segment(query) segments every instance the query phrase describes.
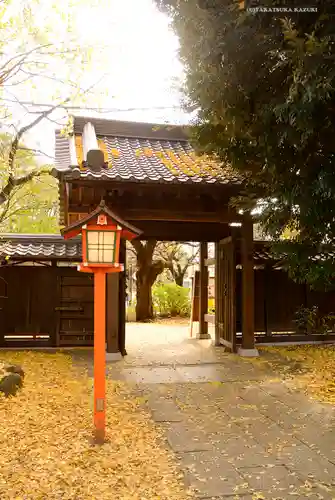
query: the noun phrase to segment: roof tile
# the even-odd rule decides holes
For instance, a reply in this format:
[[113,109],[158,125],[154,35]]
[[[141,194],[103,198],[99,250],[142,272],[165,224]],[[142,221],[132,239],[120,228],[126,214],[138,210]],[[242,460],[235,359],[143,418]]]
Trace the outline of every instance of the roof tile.
[[[158,136],[153,132],[151,137],[134,137],[130,131],[129,136],[119,135],[116,132],[118,126],[116,121],[104,121],[102,128],[100,121],[96,126],[97,131],[108,132],[108,122],[113,134],[97,135],[99,146],[108,161],[108,168],[102,167],[99,172],[88,168],[80,168],[83,156],[81,136],[78,132],[78,126],[75,140],[78,164],[71,167],[69,139],[56,132],[56,174],[60,172],[70,175],[78,175],[85,179],[92,179],[145,182],[180,183],[240,184],[242,179],[229,165],[224,168],[217,165],[209,159],[201,160],[197,158],[190,144],[180,132],[180,139],[173,139],[169,137],[170,132],[166,132],[167,139],[162,138],[163,131]],[[140,124],[134,124],[137,128],[136,132],[140,135]],[[128,129],[121,129],[125,135],[131,124],[128,124]],[[86,119],[92,122],[95,126],[95,119]],[[141,124],[147,128],[149,124]],[[178,136],[178,132],[173,135]]]
[[8,257],[17,259],[31,257],[31,258],[44,260],[47,258],[52,258],[81,260],[81,239],[64,240],[62,236],[58,235],[41,235],[13,234],[3,234],[0,238],[0,258],[4,258]]

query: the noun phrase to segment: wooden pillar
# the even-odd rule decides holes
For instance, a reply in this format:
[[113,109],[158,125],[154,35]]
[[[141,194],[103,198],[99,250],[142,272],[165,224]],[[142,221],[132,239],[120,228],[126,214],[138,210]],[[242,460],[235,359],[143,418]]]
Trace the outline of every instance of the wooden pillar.
[[199,291],[199,333],[197,338],[204,339],[210,338],[210,335],[208,333],[208,325],[205,319],[205,315],[208,311],[208,269],[206,265],[205,266],[205,261],[208,257],[208,246],[207,242],[201,242],[200,247],[200,259],[199,286],[200,290]]
[[106,280],[106,332],[107,354],[112,354],[115,356],[109,356],[110,360],[114,359],[120,359],[118,334],[119,324],[119,273],[107,273]]
[[220,288],[220,265],[219,261],[220,257],[220,249],[219,242],[215,242],[215,302],[214,300],[215,308],[215,345],[220,346],[220,340],[219,317],[219,306],[220,308],[219,301],[223,299],[220,295],[221,286]]
[[61,317],[61,313],[59,309],[61,305],[62,294],[60,293],[62,292],[61,283],[62,277],[60,272],[60,268],[55,269],[55,310],[54,315],[55,319],[54,340],[54,345],[59,348],[60,342],[60,335]]
[[[271,319],[270,302],[269,298],[271,293],[271,274],[272,268],[267,264],[265,264],[264,271],[264,321],[265,333],[269,338],[272,334],[271,325]],[[257,296],[256,299],[257,301]]]
[[127,354],[125,345],[126,325],[126,242],[123,240],[121,240],[120,245],[120,251],[119,256],[120,263],[124,265],[124,271],[119,274],[119,304],[118,327],[118,345],[119,351],[123,357]]
[[242,349],[240,349],[240,355],[252,356],[259,355],[255,348],[254,327],[254,270],[253,247],[253,224],[251,220],[246,220],[242,226],[242,239],[241,243],[242,263]]
[[105,403],[106,383],[105,379],[106,375],[105,342],[106,320],[106,273],[100,269],[94,273],[94,422],[95,430],[94,436],[97,444],[102,444],[105,440]]
[[5,333],[5,315],[6,311],[5,310],[8,291],[8,287],[7,282],[3,276],[4,271],[2,267],[1,271],[0,282],[0,345],[1,347],[5,345],[4,337]]

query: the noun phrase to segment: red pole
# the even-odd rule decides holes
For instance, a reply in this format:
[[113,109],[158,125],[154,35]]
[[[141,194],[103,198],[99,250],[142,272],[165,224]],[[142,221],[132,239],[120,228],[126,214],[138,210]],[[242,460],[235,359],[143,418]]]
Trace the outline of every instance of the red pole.
[[102,269],[97,269],[94,274],[94,415],[95,441],[100,444],[104,442],[105,438],[105,398],[106,390],[105,375],[106,367],[105,344],[106,318],[106,272]]

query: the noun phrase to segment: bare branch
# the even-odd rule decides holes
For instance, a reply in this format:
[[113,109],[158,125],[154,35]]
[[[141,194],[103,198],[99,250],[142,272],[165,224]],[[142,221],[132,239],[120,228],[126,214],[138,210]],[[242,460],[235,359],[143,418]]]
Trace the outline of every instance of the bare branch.
[[[51,123],[55,124],[60,127],[63,127],[64,125],[65,124],[56,120],[51,119],[50,117],[46,117],[47,120]],[[68,115],[63,115],[61,119],[63,119],[67,118]],[[33,114],[33,113],[34,112],[30,113]]]
[[[7,185],[5,189],[7,188],[6,193],[10,195],[11,187],[14,183],[13,172],[15,159],[16,155],[19,145],[19,143],[23,135],[31,129],[39,124],[42,120],[48,116],[56,109],[60,107],[63,103],[57,103],[49,109],[43,112],[34,120],[29,124],[23,127],[18,131],[11,144],[9,155],[8,165],[9,173],[9,177]],[[4,189],[0,195],[0,205],[4,194],[5,194]],[[70,98],[66,98],[64,103],[69,102]]]
[[[58,78],[54,76],[41,74],[42,73],[35,73],[22,69],[21,68],[21,72],[25,74],[30,78],[36,78],[34,77],[43,78],[59,83],[78,89],[78,83],[71,81],[72,80],[65,81],[62,79]],[[82,91],[85,89],[81,89]]]
[[[9,58],[0,68],[0,85],[4,85],[2,84],[12,76],[15,70],[15,75],[21,67],[24,61],[33,53],[39,50],[44,46],[40,45],[31,49],[28,51],[21,53]],[[45,47],[53,45],[52,44],[48,44]],[[15,63],[12,65],[10,64]]]
[[39,45],[33,48],[28,51],[17,54],[6,61],[0,68],[0,73],[12,62],[18,59],[25,58],[26,58],[31,54],[44,47],[52,46],[52,44],[48,44],[44,45]]
[[47,157],[53,160],[55,160],[55,157],[48,154],[39,149],[38,149],[23,147],[19,146],[21,147],[18,147],[18,150],[27,151],[29,151],[36,154]]
[[42,169],[42,170],[30,172],[30,173],[24,176],[17,178],[10,176],[6,184],[0,193],[0,206],[7,201],[14,188],[24,185],[28,182],[35,178],[49,173],[49,168],[48,170]]
[[8,199],[6,205],[3,209],[0,215],[0,222],[3,222],[8,217],[7,213],[8,214],[10,206],[10,202]]

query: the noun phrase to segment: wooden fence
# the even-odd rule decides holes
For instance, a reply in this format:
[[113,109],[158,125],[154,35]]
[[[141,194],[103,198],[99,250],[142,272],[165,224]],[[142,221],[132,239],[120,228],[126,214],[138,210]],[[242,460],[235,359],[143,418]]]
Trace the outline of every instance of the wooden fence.
[[40,266],[5,266],[0,268],[0,345],[4,347],[21,346],[19,347],[86,345],[93,345],[93,281],[90,275],[85,273],[80,273],[74,268]]
[[[274,268],[270,265],[266,265],[254,270],[255,288],[255,304],[254,308],[256,341],[262,343],[285,342],[330,341],[335,340],[335,333],[317,334],[313,331],[306,334],[297,333],[297,329],[294,320],[297,309],[302,306],[309,308],[316,305],[322,314],[328,314],[335,313],[335,292],[318,292],[311,290],[306,284],[299,284],[290,279],[286,271]],[[236,290],[235,294],[236,320],[236,331],[237,339],[241,338],[242,326],[242,269],[236,268]],[[207,313],[206,318],[207,323],[215,324],[215,315]],[[214,265],[214,259],[207,259],[207,265]]]

